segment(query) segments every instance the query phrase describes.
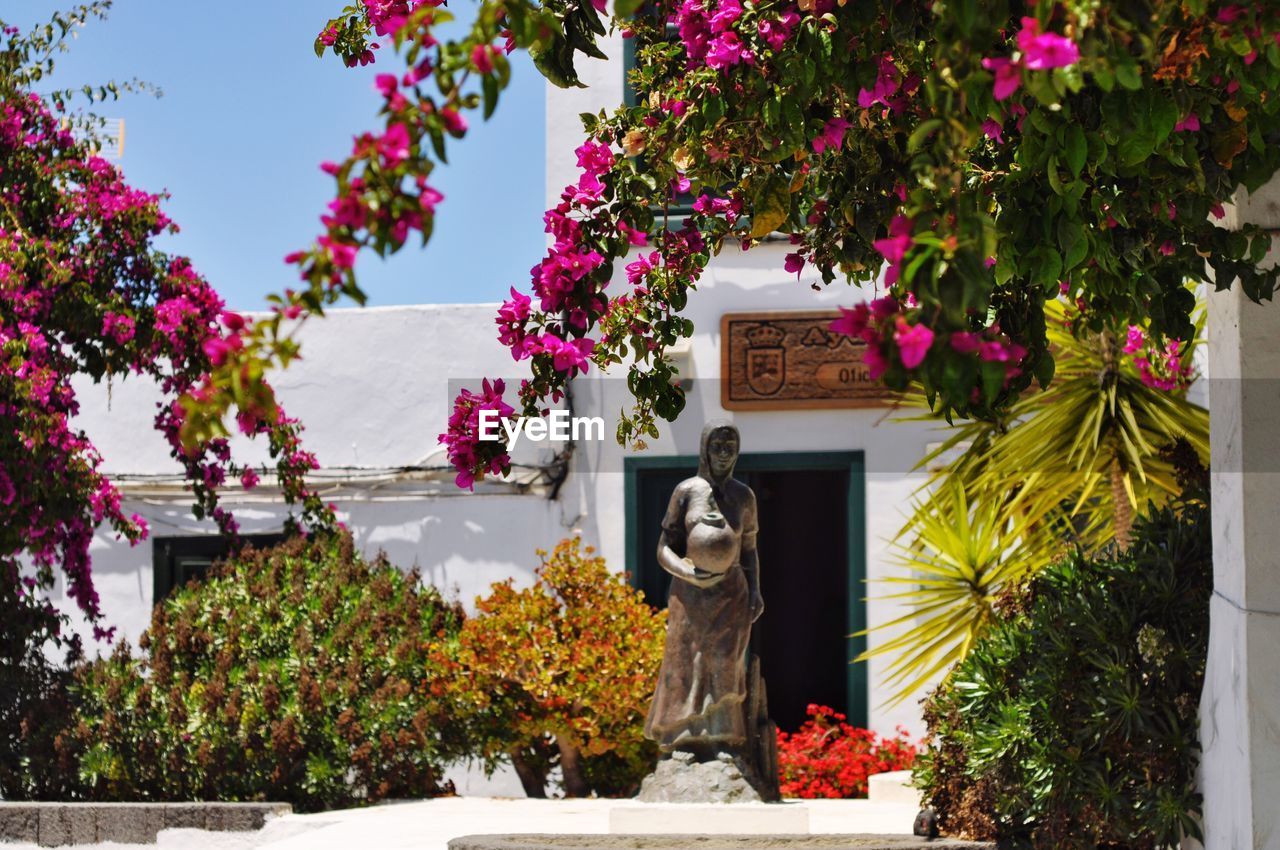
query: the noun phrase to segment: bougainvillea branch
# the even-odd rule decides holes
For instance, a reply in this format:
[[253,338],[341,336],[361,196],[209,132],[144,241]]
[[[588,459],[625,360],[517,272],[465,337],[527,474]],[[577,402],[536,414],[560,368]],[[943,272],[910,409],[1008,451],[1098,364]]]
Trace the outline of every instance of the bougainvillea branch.
[[[238,346],[250,320],[232,312],[184,258],[167,256],[153,247],[155,237],[178,229],[160,209],[161,197],[128,186],[117,167],[97,155],[90,123],[67,112],[65,94],[46,98],[28,88],[52,70],[52,56],[71,31],[88,17],[105,13],[109,4],[98,3],[61,16],[27,36],[5,25],[0,55],[0,423],[0,581],[19,587],[19,598],[52,585],[56,569],[65,577],[67,592],[100,633],[106,630],[90,571],[89,547],[96,529],[103,525],[135,544],[148,534],[144,520],[123,511],[119,489],[101,472],[102,457],[73,420],[79,405],[70,378],[83,373],[96,381],[144,377],[155,381],[164,393],[154,420],[191,483],[197,516],[210,516],[225,533],[235,532],[235,518],[219,504],[218,489],[229,476],[239,476],[246,488],[257,482],[257,472],[233,459],[227,439],[217,438],[184,445],[178,438],[186,416],[179,397],[200,393],[210,371]],[[306,520],[324,520],[326,511],[302,479],[315,460],[299,446],[300,425],[273,405],[241,410],[238,423],[246,434],[267,436],[285,497],[303,504]],[[36,573],[19,581],[24,560]]]
[[[1257,269],[1271,239],[1257,228],[1224,228],[1224,208],[1240,186],[1256,189],[1280,167],[1280,7],[1275,4],[1156,0],[1121,7],[1080,0],[1053,2],[885,0],[881,2],[696,0],[614,0],[610,24],[635,43],[634,104],[582,116],[588,141],[577,150],[581,175],[545,218],[554,245],[496,317],[499,337],[532,372],[518,393],[525,415],[543,413],[573,377],[593,368],[625,367],[636,407],[618,423],[619,441],[637,441],[680,413],[684,400],[664,351],[694,329],[681,314],[705,264],[726,246],[746,251],[780,235],[792,243],[783,272],[876,286],[876,299],[843,315],[834,329],[866,339],[868,366],[891,388],[920,385],[938,416],[993,418],[1054,376],[1054,356],[1045,334],[1044,305],[1054,298],[1085,305],[1091,331],[1147,327],[1155,346],[1191,336],[1189,281],[1241,287],[1255,301],[1271,298],[1278,272]],[[325,26],[316,44],[353,64],[394,62],[400,70],[379,78],[385,129],[358,140],[350,158],[330,167],[339,189],[317,244],[295,256],[304,285],[279,301],[284,315],[314,314],[343,293],[361,299],[352,269],[358,251],[395,252],[415,229],[428,238],[438,196],[427,181],[448,140],[465,134],[464,111],[493,108],[509,74],[504,53],[523,46],[553,84],[576,85],[575,54],[597,55],[606,2],[485,0],[465,38],[441,44],[431,33],[445,13],[426,0],[362,0]],[[193,434],[213,434],[225,411],[257,386],[234,387],[226,375],[247,363],[254,376],[295,354],[292,341],[267,324],[214,384]],[[463,487],[510,464],[501,442],[482,442],[454,422],[443,436]],[[692,215],[671,216],[674,199],[694,197]]]

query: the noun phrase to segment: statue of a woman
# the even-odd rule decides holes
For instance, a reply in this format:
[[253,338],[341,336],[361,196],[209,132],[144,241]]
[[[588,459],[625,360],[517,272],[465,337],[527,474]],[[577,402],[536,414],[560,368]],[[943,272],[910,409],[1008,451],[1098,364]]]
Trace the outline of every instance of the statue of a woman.
[[711,423],[702,432],[698,475],[676,486],[663,522],[658,552],[659,565],[674,576],[669,597],[668,630],[655,696],[645,726],[645,736],[657,742],[665,755],[680,751],[692,754],[697,761],[708,761],[719,755],[747,756],[744,750],[750,736],[748,712],[748,646],[752,624],[763,612],[756,547],[757,521],[755,496],[749,487],[731,477],[739,452],[739,431],[728,423]]

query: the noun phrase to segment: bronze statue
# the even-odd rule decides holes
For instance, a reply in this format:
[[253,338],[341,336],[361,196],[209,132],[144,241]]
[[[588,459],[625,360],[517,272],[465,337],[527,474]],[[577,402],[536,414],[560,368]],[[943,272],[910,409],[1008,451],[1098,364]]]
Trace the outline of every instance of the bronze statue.
[[710,423],[702,432],[698,475],[681,482],[674,490],[663,522],[658,551],[659,565],[674,576],[669,597],[667,639],[655,694],[645,727],[645,735],[658,743],[665,756],[678,754],[685,763],[734,762],[761,799],[777,799],[776,732],[768,717],[758,659],[748,656],[752,625],[763,612],[756,545],[757,525],[756,500],[751,488],[731,477],[741,447],[738,429],[729,423]]

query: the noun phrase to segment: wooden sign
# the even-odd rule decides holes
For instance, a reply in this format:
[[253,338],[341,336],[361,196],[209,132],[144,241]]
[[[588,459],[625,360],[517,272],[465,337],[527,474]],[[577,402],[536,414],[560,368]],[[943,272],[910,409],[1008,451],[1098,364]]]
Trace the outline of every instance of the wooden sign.
[[728,410],[848,408],[890,405],[898,396],[872,380],[863,359],[864,342],[829,330],[828,325],[841,314],[837,311],[803,311],[724,314],[721,324],[721,405]]

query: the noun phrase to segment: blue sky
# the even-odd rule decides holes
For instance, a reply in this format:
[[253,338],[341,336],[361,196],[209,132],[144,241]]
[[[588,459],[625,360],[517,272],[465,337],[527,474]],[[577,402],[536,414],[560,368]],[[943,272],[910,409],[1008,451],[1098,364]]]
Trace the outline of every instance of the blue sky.
[[[168,190],[172,196],[165,207],[183,231],[160,244],[165,250],[188,255],[234,309],[260,308],[265,295],[295,284],[297,276],[281,259],[288,252],[308,245],[319,232],[318,216],[332,195],[333,180],[318,169],[320,161],[344,157],[355,134],[375,127],[379,99],[372,89],[375,72],[393,66],[389,54],[367,69],[348,69],[330,55],[317,60],[311,44],[324,23],[347,3],[341,0],[117,0],[108,20],[89,24],[59,61],[58,86],[139,78],[161,87],[164,96],[131,95],[97,109],[102,115],[126,119],[126,144],[121,166],[132,184],[149,191]],[[544,252],[544,82],[523,53],[514,57],[513,79],[493,118],[486,124],[475,114],[467,138],[450,146],[450,164],[437,169],[433,182],[447,198],[438,211],[434,235],[426,250],[411,244],[386,262],[363,256],[356,268],[371,305],[499,301],[511,286],[527,284],[528,270]],[[72,0],[0,0],[0,18],[25,28],[72,4]],[[453,12],[464,18],[474,6],[468,0],[452,0]]]

